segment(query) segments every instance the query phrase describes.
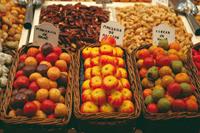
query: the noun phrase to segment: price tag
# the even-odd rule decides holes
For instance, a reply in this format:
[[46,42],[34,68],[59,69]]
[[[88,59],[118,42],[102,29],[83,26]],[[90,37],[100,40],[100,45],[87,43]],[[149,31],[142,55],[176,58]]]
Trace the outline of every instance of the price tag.
[[169,0],[153,0],[153,4],[157,4],[156,5],[158,4],[163,5],[168,7],[169,3]]
[[101,41],[101,39],[105,36],[111,35],[112,36],[116,39],[116,42],[118,45],[122,45],[123,41],[124,33],[124,27],[118,23],[113,21],[110,21],[106,23],[102,23],[101,25],[100,36],[99,41]]
[[169,42],[167,43],[171,43],[175,41],[175,29],[169,26],[170,25],[163,24],[161,24],[155,27],[153,27],[153,43],[157,45],[158,45],[159,40],[164,39],[165,39]]
[[35,27],[34,31],[33,44],[40,46],[45,43],[50,43],[55,46],[59,45],[58,44],[59,32],[60,32],[58,28],[56,28],[53,24],[45,22],[41,24],[36,26]]

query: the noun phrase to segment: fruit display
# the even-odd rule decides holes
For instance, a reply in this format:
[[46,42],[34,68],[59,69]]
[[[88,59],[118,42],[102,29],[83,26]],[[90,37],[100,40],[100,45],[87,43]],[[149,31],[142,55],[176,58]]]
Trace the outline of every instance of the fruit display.
[[183,61],[182,61],[184,56],[181,50],[181,46],[177,43],[173,43],[169,44],[166,40],[160,40],[158,46],[154,45],[148,48],[147,47],[142,49],[138,50],[136,54],[137,58],[137,62],[138,72],[141,80],[141,84],[143,89],[143,99],[145,106],[146,111],[150,113],[154,113],[185,112],[199,112],[199,104],[197,100],[195,89],[197,89],[193,84],[189,74],[188,74]]
[[69,88],[68,89],[69,69],[71,60],[71,56],[63,49],[57,46],[53,46],[53,45],[49,43],[45,43],[39,48],[36,46],[29,46],[26,50],[21,52],[19,56],[19,60],[17,63],[17,68],[13,83],[12,96],[10,101],[8,117],[12,117],[25,116],[31,118],[62,118],[67,117],[69,108],[66,104],[70,101],[66,101],[67,97],[68,97],[67,93]]
[[102,8],[94,6],[86,6],[79,3],[78,4],[72,5],[69,4],[64,6],[62,5],[52,5],[45,7],[42,8],[41,13],[40,19],[40,23],[45,22],[49,22],[60,28],[60,34],[59,39],[60,44],[64,44],[73,48],[77,48],[85,44],[81,42],[93,43],[97,42],[99,38],[100,30],[101,23],[107,22],[109,19],[109,12],[102,9]]
[[175,38],[176,40],[181,46],[190,45],[192,44],[191,40],[192,34],[187,33],[186,29],[184,26],[184,24],[179,16],[177,16],[175,12],[169,8],[168,7],[160,6],[149,5],[135,4],[134,6],[130,7],[116,8],[117,16],[117,21],[125,27],[125,33],[124,38],[123,45],[130,53],[136,47],[145,44],[152,44],[152,28],[162,23],[167,24],[175,28],[175,33],[176,37]]
[[84,74],[83,72],[84,77],[81,82],[81,105],[80,109],[82,113],[99,113],[97,112],[106,113],[118,112],[123,113],[132,113],[136,110],[133,101],[133,95],[130,83],[128,79],[128,73],[126,69],[125,54],[123,49],[117,46],[114,38],[110,36],[107,36],[102,39],[100,47],[92,47],[88,46],[83,49],[81,54],[83,59],[84,60],[82,64],[84,68]]
[[12,49],[17,49],[18,47],[21,36],[21,32],[22,32],[25,15],[25,11],[26,11],[24,7],[18,6],[20,5],[15,4],[13,0],[2,0],[0,3],[0,44],[2,44],[4,46],[8,47]]

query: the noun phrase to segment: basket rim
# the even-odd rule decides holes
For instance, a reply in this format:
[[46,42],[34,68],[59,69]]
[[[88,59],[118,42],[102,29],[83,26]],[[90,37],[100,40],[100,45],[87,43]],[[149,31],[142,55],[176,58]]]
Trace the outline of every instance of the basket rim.
[[[75,85],[73,89],[74,91],[74,114],[77,119],[83,120],[100,121],[100,122],[108,120],[113,121],[111,122],[122,120],[133,120],[139,117],[140,116],[141,108],[140,100],[138,93],[138,89],[134,82],[128,81],[130,82],[131,86],[131,90],[133,95],[133,99],[131,100],[134,100],[135,110],[133,113],[122,113],[118,112],[106,113],[101,112],[93,113],[82,113],[80,110],[81,101],[80,100],[80,85],[80,81],[76,87]],[[81,52],[85,47],[100,47],[100,45],[98,44],[88,44],[79,49],[78,52],[76,54],[78,58],[77,57],[77,62],[80,63],[81,57],[80,58]],[[126,63],[127,69],[127,70],[129,77],[129,81],[130,79],[130,75],[131,77],[129,70],[130,65],[129,67]],[[125,51],[126,57],[129,56],[126,50],[125,49],[119,46],[116,46],[121,48]],[[79,76],[80,74],[80,66],[78,66],[78,70],[79,70],[76,74],[77,77],[77,75]],[[130,57],[130,64],[132,64],[131,59]],[[128,60],[127,57],[126,60]]]
[[[143,89],[141,85],[142,84],[139,84],[139,91],[140,91],[142,107],[144,118],[151,120],[168,120],[173,119],[190,118],[196,118],[200,117],[200,108],[199,106],[199,111],[197,112],[174,112],[170,111],[172,112],[160,113],[151,113],[147,111],[142,94]],[[145,48],[148,48],[153,45],[149,44],[145,44],[147,45],[143,45],[138,47],[133,50],[132,55],[134,57],[133,60],[135,64],[136,62],[136,54],[138,50]],[[198,98],[200,94],[197,90],[199,89],[195,89],[194,95],[195,95],[198,101],[198,105],[200,105],[200,99]],[[138,82],[141,83],[141,80],[139,74],[139,70],[136,64],[135,68],[136,67],[135,71],[138,78]],[[199,88],[200,87],[196,85],[196,84],[192,82],[193,85],[197,88]],[[186,62],[183,61],[184,65],[185,66],[186,66]],[[191,75],[189,75],[191,80],[193,80]],[[186,73],[189,73],[190,69],[186,71],[188,72]],[[199,44],[200,46],[200,43]]]
[[[35,117],[30,118],[25,116],[20,116],[12,117],[8,116],[7,111],[9,107],[11,95],[12,93],[5,98],[4,101],[3,107],[2,120],[4,123],[16,125],[14,124],[21,124],[40,125],[53,125],[58,126],[67,125],[70,121],[72,113],[72,86],[70,83],[72,82],[68,82],[68,84],[66,88],[65,101],[65,105],[68,104],[67,111],[68,109],[68,115],[63,118],[47,119],[49,118],[33,118]],[[16,66],[18,65],[19,59],[19,55],[23,53],[25,52],[23,51],[27,51],[28,48],[33,47],[39,47],[41,46],[33,45],[32,43],[28,43],[30,44],[24,45],[17,51],[15,58],[17,60],[15,60],[11,69],[11,71],[13,74],[11,81],[8,83],[10,84],[6,89],[6,91],[13,91],[12,82],[14,80],[14,76],[16,73]],[[68,80],[69,81],[71,81],[72,75],[73,64],[72,66],[70,62],[69,68],[68,75],[69,73]],[[68,53],[72,56],[70,51],[61,47],[63,51],[64,51]],[[60,47],[59,45],[58,47]]]

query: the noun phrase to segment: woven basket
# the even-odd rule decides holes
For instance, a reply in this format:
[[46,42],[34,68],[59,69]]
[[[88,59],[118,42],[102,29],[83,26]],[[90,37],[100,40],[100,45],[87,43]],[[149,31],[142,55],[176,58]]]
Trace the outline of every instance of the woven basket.
[[[138,88],[135,81],[134,68],[133,68],[131,59],[129,55],[125,52],[126,60],[126,66],[128,71],[130,86],[131,84],[131,90],[133,93],[133,99],[135,107],[135,111],[134,112],[129,114],[127,113],[121,113],[117,112],[109,113],[100,113],[102,112],[94,113],[83,113],[80,111],[81,101],[81,96],[80,98],[81,92],[81,86],[84,74],[83,75],[84,69],[83,64],[83,60],[81,56],[81,53],[84,48],[88,46],[93,47],[95,46],[93,45],[86,45],[86,46],[81,48],[76,54],[75,59],[74,57],[76,64],[76,69],[79,71],[76,71],[75,76],[75,83],[73,87],[74,93],[74,114],[77,119],[83,121],[88,124],[91,125],[97,125],[95,126],[105,125],[109,126],[120,125],[126,124],[130,122],[133,124],[138,117],[139,117],[141,109],[140,100],[138,93]],[[100,45],[95,45],[98,46]]]
[[[5,89],[4,87],[1,91],[0,89],[0,118],[1,120],[1,116],[3,109],[3,102],[5,90]],[[16,50],[12,50],[6,47],[3,47],[3,52],[12,56],[12,57],[15,57],[16,52],[14,51]],[[8,81],[10,81],[11,77],[11,70],[8,74]],[[10,69],[12,65],[15,61],[15,59],[13,58],[12,63],[8,68]]]
[[[73,70],[72,62],[69,66],[69,70],[68,83],[66,91],[65,100],[65,104],[67,107],[67,116],[66,116],[63,118],[54,119],[40,118],[29,118],[24,116],[20,116],[12,117],[8,116],[9,105],[11,100],[11,97],[13,89],[12,84],[13,86],[14,79],[17,69],[19,58],[20,55],[24,53],[31,47],[36,47],[38,48],[40,46],[36,46],[29,44],[31,45],[25,45],[21,48],[19,49],[18,53],[15,58],[16,60],[12,67],[11,71],[12,77],[11,75],[11,79],[5,93],[3,108],[3,115],[2,119],[4,123],[10,124],[35,125],[47,125],[58,126],[67,125],[69,122],[71,117],[72,109],[72,84],[73,78],[72,74]],[[70,54],[71,54],[70,51],[69,51],[65,49],[61,49],[64,51]]]
[[[172,119],[189,118],[195,118],[200,117],[200,113],[198,112],[170,112],[172,111],[165,113],[154,113],[148,112],[146,106],[145,107],[143,96],[141,100],[142,102],[142,106],[143,114],[146,119],[153,120],[167,120]],[[184,66],[188,71],[187,72],[189,75],[191,79],[193,85],[197,88],[194,94],[197,98],[199,107],[199,112],[200,110],[200,102],[199,95],[200,93],[198,91],[199,86],[196,86],[196,84],[197,80],[191,75],[193,75],[193,71],[192,73],[189,68],[189,64],[187,63],[187,59],[185,60],[183,60]],[[145,46],[141,46],[135,49],[132,54],[133,58],[133,63],[136,64],[136,56],[135,56],[138,50],[145,48],[148,48],[152,45],[143,45]],[[135,69],[135,72],[137,76],[137,82],[140,83],[142,83],[141,82],[137,65],[134,65]],[[143,89],[141,84],[138,84],[141,97],[143,94]]]

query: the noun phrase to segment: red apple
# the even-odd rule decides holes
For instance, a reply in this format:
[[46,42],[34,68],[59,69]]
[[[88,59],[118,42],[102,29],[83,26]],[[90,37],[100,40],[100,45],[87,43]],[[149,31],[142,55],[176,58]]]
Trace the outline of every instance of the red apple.
[[101,46],[100,47],[100,54],[103,55],[113,55],[113,47],[109,45],[103,45]]
[[134,104],[129,100],[124,100],[121,106],[119,107],[119,111],[123,113],[130,113],[134,112]]
[[92,71],[91,72],[92,76],[101,76],[101,67],[99,66],[94,66],[93,68],[92,66]]
[[112,54],[118,57],[123,57],[124,53],[124,51],[119,47],[115,47],[113,51],[114,52],[115,50],[115,54]]
[[27,57],[27,55],[26,54],[22,54],[21,56],[20,54],[19,60],[20,62],[24,62]]
[[31,102],[27,102],[24,106],[23,111],[24,115],[28,116],[26,117],[31,117],[35,115],[37,111],[37,105],[35,103]]
[[147,111],[151,113],[157,113],[158,112],[158,108],[156,104],[152,103],[147,106]]
[[39,101],[35,100],[31,102],[33,102],[37,107],[37,110],[40,110],[41,106],[41,103]]
[[137,55],[139,59],[144,59],[148,57],[150,57],[150,53],[148,49],[142,49],[138,51]]
[[118,84],[116,88],[115,89],[119,91],[121,91],[123,88],[123,86],[120,80],[118,80]]
[[59,47],[54,47],[53,50],[53,52],[57,54],[59,57],[62,52],[62,49]]
[[128,76],[127,70],[125,68],[121,68],[119,67],[118,69],[121,74],[120,73],[121,77],[122,78],[127,78]]
[[109,35],[104,36],[101,40],[101,45],[108,45],[115,46],[116,45],[116,41],[115,38]]
[[45,59],[47,61],[53,64],[57,61],[59,57],[58,56],[56,53],[51,53],[47,55]]
[[162,56],[161,58],[157,58],[156,62],[159,67],[166,66],[170,66],[171,62],[170,58],[167,56]]
[[121,58],[117,57],[116,60],[117,58],[117,63],[118,67],[125,67],[125,63],[123,58]]
[[84,73],[84,79],[86,80],[91,78],[92,77],[91,72],[92,72],[92,68],[87,68]]
[[18,78],[20,76],[24,76],[23,70],[19,70],[19,72],[18,70],[15,76],[15,78]]
[[100,106],[100,112],[109,113],[114,112],[114,109],[110,104],[106,103]]
[[29,79],[25,76],[19,76],[15,81],[17,89],[18,88],[27,88],[29,85]]
[[101,71],[103,77],[110,75],[113,75],[114,74],[116,69],[115,68],[112,64],[109,64],[102,66]]
[[36,82],[34,81],[32,82],[31,82],[28,88],[35,92],[37,92],[40,88]]
[[127,89],[128,88],[123,88],[121,91],[123,99],[124,100],[132,100],[132,94],[131,90]]
[[92,100],[95,104],[100,105],[104,104],[106,101],[106,95],[105,90],[102,89],[102,88],[98,88],[94,90],[93,90],[91,94]]
[[82,89],[83,91],[89,89],[91,89],[90,84],[90,80],[89,79],[85,81],[84,81],[82,85]]
[[84,67],[85,69],[91,67],[92,67],[91,60],[91,58],[86,58],[84,62]]
[[100,58],[98,57],[93,57],[95,58],[91,58],[91,66],[99,66],[100,64]]
[[197,55],[193,56],[193,61],[196,62],[200,62],[200,55]]
[[115,62],[116,62],[114,57],[107,55],[101,55],[100,60],[100,64],[102,65],[111,64],[116,65]]
[[155,61],[154,61],[153,57],[148,57],[144,58],[143,66],[147,67],[148,68],[149,68],[155,65]]
[[90,89],[86,89],[88,90],[84,90],[82,94],[81,93],[82,102],[91,101],[92,101],[92,97],[91,93],[92,95],[92,90]]
[[49,100],[48,101],[47,99],[43,101],[41,105],[41,110],[47,114],[52,114],[54,111],[56,105],[55,104],[53,101]]
[[92,77],[90,81],[90,86],[92,89],[101,88],[102,84],[102,78],[99,76],[94,76],[96,77]]
[[130,84],[128,80],[124,78],[121,78],[120,80],[122,84],[123,88],[131,89],[130,88]]
[[115,77],[119,79],[122,77],[120,70],[117,68],[116,69]]
[[99,48],[97,47],[93,47],[91,51],[91,55],[93,58],[99,56],[100,55]]
[[82,57],[85,59],[91,57],[91,52],[92,48],[91,47],[87,47],[83,49],[82,53]]
[[39,62],[40,62],[44,60],[45,60],[45,58],[42,53],[38,53],[36,56],[36,60]]
[[109,76],[107,76],[103,78],[103,86],[104,86],[106,90],[110,90],[117,87],[118,85],[118,79],[115,77],[111,75]]
[[143,67],[143,68],[140,69],[139,74],[140,74],[140,78],[145,78],[145,77],[147,73],[147,69]]
[[180,84],[174,82],[174,83],[169,84],[167,88],[167,90],[168,94],[175,98],[179,96],[181,93],[181,89]]
[[84,113],[97,113],[99,111],[98,106],[93,103],[94,102],[88,101],[86,102],[81,105],[81,112]]
[[175,99],[174,101],[173,99],[172,105],[172,109],[173,111],[178,112],[185,111],[186,107],[186,105],[184,101],[185,100],[179,99]]
[[108,103],[112,105],[114,107],[120,107],[122,105],[123,101],[123,97],[121,92],[119,91],[112,91],[110,96],[108,96]]

